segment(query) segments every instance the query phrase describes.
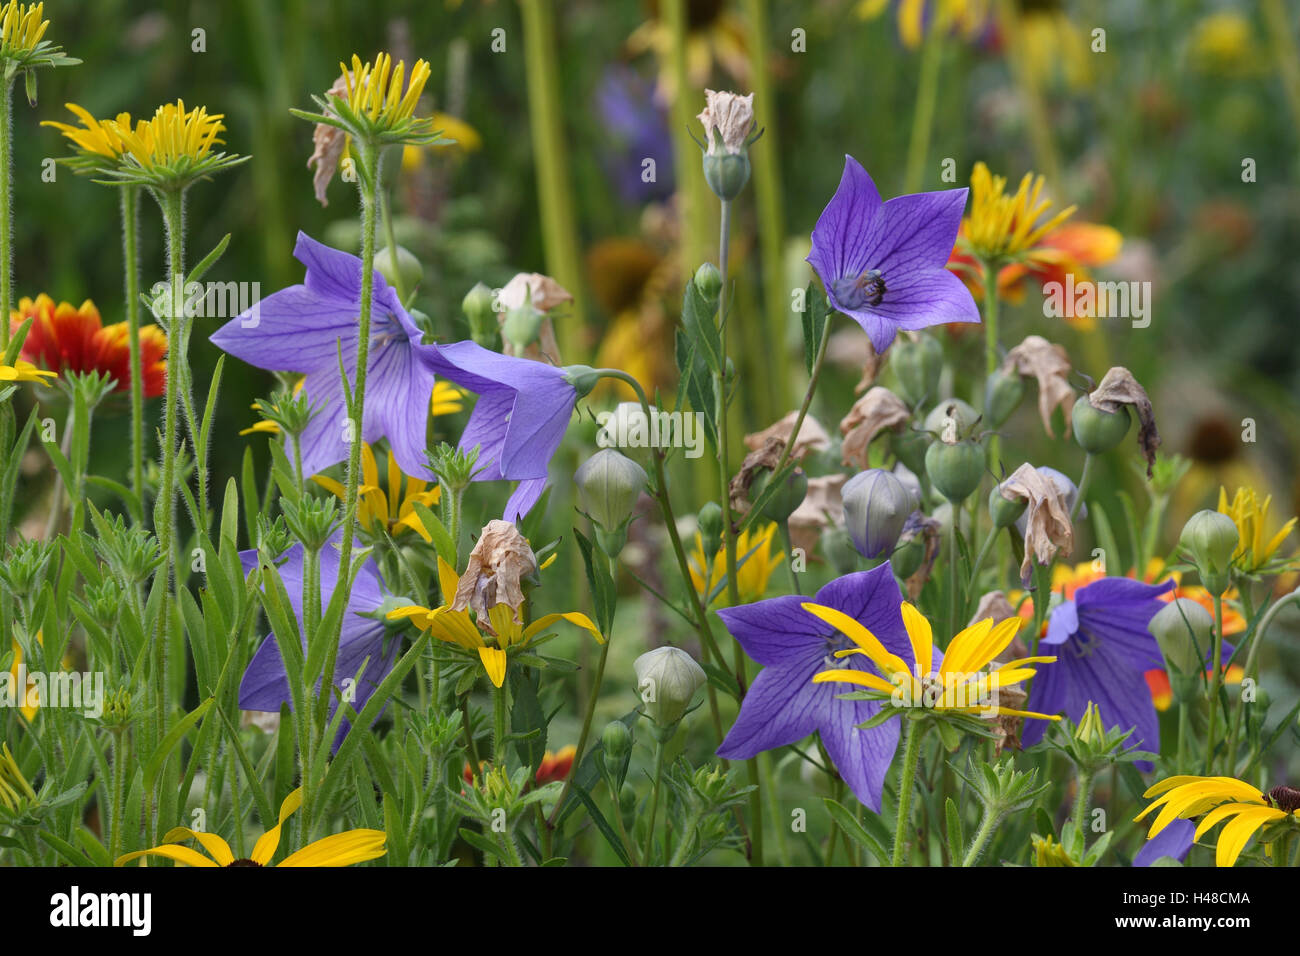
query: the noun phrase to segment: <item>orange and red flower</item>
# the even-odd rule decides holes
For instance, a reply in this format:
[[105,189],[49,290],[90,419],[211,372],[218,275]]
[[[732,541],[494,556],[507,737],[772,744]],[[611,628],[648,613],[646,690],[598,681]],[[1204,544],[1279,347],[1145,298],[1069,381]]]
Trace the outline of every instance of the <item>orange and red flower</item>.
[[[32,322],[20,354],[22,359],[54,372],[102,372],[115,379],[117,392],[130,389],[130,353],[127,323],[104,325],[98,309],[90,299],[77,308],[66,302],[56,303],[44,292],[34,300],[24,297],[10,316],[11,330],[15,331],[30,317]],[[149,397],[161,396],[165,387],[167,339],[165,333],[155,325],[142,326],[139,333],[144,396]]]

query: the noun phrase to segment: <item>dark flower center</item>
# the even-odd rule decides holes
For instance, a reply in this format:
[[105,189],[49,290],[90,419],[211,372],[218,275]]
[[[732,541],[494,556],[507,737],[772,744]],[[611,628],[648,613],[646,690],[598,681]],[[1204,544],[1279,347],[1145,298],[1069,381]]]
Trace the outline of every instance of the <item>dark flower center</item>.
[[244,858],[246,859],[237,859],[228,864],[226,868],[235,867],[256,867],[261,868],[263,865],[252,860]]
[[836,280],[832,283],[832,293],[843,308],[854,309],[866,306],[876,306],[880,304],[886,291],[886,286],[881,271],[871,268],[855,278],[847,277]]
[[1290,813],[1300,810],[1300,789],[1287,786],[1278,786],[1269,791],[1267,797],[1269,803],[1277,809]]
[[852,648],[856,646],[847,636],[839,632],[827,635],[823,635],[826,645],[823,661],[830,668],[843,668],[852,666],[851,657],[839,658],[835,657],[835,652]]

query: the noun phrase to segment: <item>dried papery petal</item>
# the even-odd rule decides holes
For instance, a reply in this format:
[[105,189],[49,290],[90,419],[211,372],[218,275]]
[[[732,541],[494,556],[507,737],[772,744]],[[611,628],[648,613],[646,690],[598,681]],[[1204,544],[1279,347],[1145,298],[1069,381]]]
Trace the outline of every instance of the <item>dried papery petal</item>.
[[[830,438],[822,425],[809,415],[805,415],[799,429],[799,433],[791,452],[791,458],[801,461],[808,451],[824,451],[830,447]],[[744,437],[744,443],[751,451],[760,449],[766,442],[768,438],[775,437],[784,442],[789,442],[798,415],[798,411],[792,411],[777,422],[760,432],[749,434]]]
[[868,456],[869,445],[882,430],[898,428],[911,420],[911,413],[906,404],[892,392],[881,386],[875,386],[859,399],[840,423],[840,430],[844,437],[842,449],[842,463],[864,469],[870,467]]
[[1138,440],[1139,446],[1147,462],[1147,477],[1151,477],[1156,451],[1162,442],[1155,424],[1152,404],[1145,390],[1128,369],[1117,366],[1110,368],[1096,388],[1088,396],[1089,403],[1098,410],[1114,414],[1124,405],[1130,405],[1138,417],[1140,425]]
[[1052,343],[1040,336],[1030,335],[1009,351],[1001,367],[1004,372],[1014,371],[1023,376],[1031,376],[1036,379],[1039,387],[1038,405],[1042,421],[1049,436],[1053,436],[1051,420],[1053,410],[1059,406],[1064,414],[1067,437],[1070,432],[1070,414],[1076,393],[1067,380],[1072,367],[1064,347]]
[[835,474],[810,478],[804,500],[788,520],[793,547],[803,548],[805,553],[811,553],[816,546],[823,529],[830,525],[841,526],[844,522],[844,509],[840,492],[848,476],[841,474]]
[[470,554],[466,570],[461,576],[451,608],[458,611],[470,609],[476,612],[478,627],[493,633],[487,612],[495,606],[506,605],[512,609],[516,623],[521,623],[520,609],[525,599],[522,589],[522,580],[538,573],[538,564],[529,543],[512,523],[494,519],[485,526],[478,541]]
[[746,514],[750,508],[749,489],[759,472],[765,470],[774,470],[779,463],[786,444],[780,437],[771,436],[766,439],[761,447],[747,454],[738,473],[730,480],[729,489],[732,511],[740,515]]
[[509,310],[530,304],[545,316],[540,321],[536,341],[521,348],[503,336],[503,350],[505,354],[547,362],[555,367],[562,364],[555,335],[552,317],[548,313],[557,306],[573,301],[573,296],[553,278],[539,273],[518,273],[501,290],[498,300],[501,310],[497,316],[503,325]]
[[706,89],[706,107],[697,117],[704,128],[706,140],[710,150],[713,151],[713,138],[715,128],[721,136],[724,148],[729,153],[740,153],[754,125],[753,106],[753,93],[743,96],[727,91],[715,91]]
[[924,549],[922,562],[917,570],[907,578],[905,584],[910,600],[915,603],[928,579],[940,549],[942,525],[938,520],[918,511],[910,516],[899,541],[899,547],[912,540],[921,539]]
[[[347,138],[346,132],[336,127],[319,122],[314,128],[313,137],[314,149],[306,164],[310,170],[314,165],[313,185],[316,198],[323,207],[328,206],[326,190],[337,169]],[[341,75],[327,92],[326,96],[333,95],[346,98],[347,88],[345,78]]]
[[1015,608],[1011,605],[1003,591],[995,590],[981,596],[976,609],[967,626],[971,626],[985,619],[990,619],[996,624],[1013,617],[1017,616]]
[[1026,462],[1000,484],[999,491],[1008,501],[1023,497],[1028,503],[1025,518],[1024,542],[1025,546],[1021,570],[1022,581],[1027,582],[1031,574],[1033,559],[1048,567],[1058,552],[1068,554],[1073,548],[1073,530],[1066,498],[1056,483]]

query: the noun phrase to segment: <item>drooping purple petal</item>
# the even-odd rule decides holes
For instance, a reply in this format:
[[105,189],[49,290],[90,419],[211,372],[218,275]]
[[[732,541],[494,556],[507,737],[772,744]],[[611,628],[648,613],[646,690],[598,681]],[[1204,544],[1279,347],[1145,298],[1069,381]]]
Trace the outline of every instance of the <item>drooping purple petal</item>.
[[1176,819],[1169,824],[1153,838],[1149,839],[1133,860],[1132,865],[1136,867],[1151,867],[1160,859],[1167,857],[1181,862],[1185,860],[1193,844],[1196,826],[1193,821],[1186,819]]

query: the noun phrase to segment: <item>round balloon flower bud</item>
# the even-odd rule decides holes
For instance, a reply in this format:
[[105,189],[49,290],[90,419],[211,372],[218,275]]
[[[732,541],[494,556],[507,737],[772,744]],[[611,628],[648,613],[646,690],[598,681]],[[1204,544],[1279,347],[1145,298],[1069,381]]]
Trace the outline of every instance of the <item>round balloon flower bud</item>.
[[1130,418],[1127,406],[1121,406],[1117,412],[1112,413],[1095,408],[1085,396],[1081,396],[1072,407],[1072,427],[1076,441],[1089,454],[1104,453],[1116,447],[1124,438],[1129,428]]
[[[808,481],[802,469],[794,469],[787,477],[771,499],[765,502],[760,512],[764,518],[779,524],[785,523],[803,501],[807,493]],[[748,494],[750,502],[757,502],[769,485],[773,472],[764,469],[756,475],[749,488]]]
[[842,527],[830,526],[823,531],[820,541],[821,553],[835,570],[836,574],[840,576],[862,570],[862,559],[850,535]]
[[507,310],[505,321],[501,327],[501,332],[506,341],[521,349],[525,348],[538,340],[545,315],[529,302]]
[[912,473],[917,474],[924,472],[926,451],[933,437],[925,432],[904,426],[900,431],[890,433],[889,441],[891,451]]
[[486,284],[479,282],[467,293],[462,301],[462,310],[467,319],[473,341],[485,347],[494,348],[499,331],[499,325],[493,305],[494,297],[492,291]]
[[961,502],[971,494],[979,485],[985,471],[985,453],[981,446],[969,440],[961,440],[951,443],[940,440],[932,443],[926,453],[925,462],[926,473],[935,489],[951,502]]
[[955,422],[955,427],[959,436],[968,432],[980,418],[979,413],[967,403],[959,399],[952,398],[943,400],[927,414],[923,427],[925,431],[938,435],[943,435],[950,419]]
[[898,393],[909,406],[915,407],[936,395],[943,366],[943,350],[939,342],[931,336],[921,335],[914,341],[900,337],[894,346],[889,365],[896,371],[899,386]]
[[985,404],[985,419],[992,428],[999,428],[1006,422],[1019,406],[1026,392],[1026,388],[1023,378],[1015,371],[1003,371],[998,369],[990,376],[986,385]]
[[700,508],[697,517],[697,523],[701,535],[703,548],[707,557],[716,554],[721,544],[724,525],[724,517],[721,507],[715,502],[710,501]]
[[620,720],[609,721],[602,732],[602,746],[607,757],[614,761],[620,761],[631,752],[632,739],[631,730]]
[[710,188],[719,199],[728,201],[736,198],[744,188],[750,176],[751,167],[747,152],[738,153],[704,153],[703,158],[703,169],[705,179]]
[[1184,526],[1180,535],[1180,545],[1191,555],[1204,584],[1213,594],[1221,594],[1227,589],[1230,579],[1231,561],[1239,543],[1238,529],[1231,518],[1217,511],[1203,510],[1193,515]]
[[698,663],[683,649],[671,646],[664,646],[641,655],[633,663],[645,715],[661,728],[670,728],[677,724],[685,714],[695,694],[707,681],[707,676]]
[[707,299],[716,300],[720,294],[722,283],[721,275],[717,267],[709,262],[705,262],[697,270],[694,276],[694,281],[697,288]]
[[925,544],[923,538],[919,536],[914,536],[897,546],[890,559],[890,563],[894,572],[899,578],[906,579],[910,577],[919,569],[924,558],[925,550]]
[[1009,499],[1002,494],[1001,485],[993,487],[988,500],[988,509],[995,528],[1001,529],[1013,526],[1024,513],[1028,504],[1028,500],[1022,496]]
[[576,470],[574,477],[580,509],[602,530],[612,532],[622,528],[630,518],[637,501],[646,484],[647,474],[641,466],[612,448],[605,448],[595,453]]
[[908,517],[919,503],[904,484],[893,473],[880,469],[870,469],[853,476],[842,486],[841,493],[845,515],[845,527],[859,553],[869,559],[888,557],[897,543]]
[[1212,644],[1214,623],[1213,616],[1200,603],[1188,598],[1177,598],[1167,604],[1150,619],[1148,629],[1155,638],[1171,672],[1184,675],[1197,675],[1203,669],[1207,650]]
[[391,286],[404,289],[408,292],[419,285],[423,276],[423,267],[415,255],[398,244],[395,258],[386,246],[375,253],[374,266]]

